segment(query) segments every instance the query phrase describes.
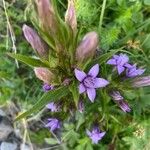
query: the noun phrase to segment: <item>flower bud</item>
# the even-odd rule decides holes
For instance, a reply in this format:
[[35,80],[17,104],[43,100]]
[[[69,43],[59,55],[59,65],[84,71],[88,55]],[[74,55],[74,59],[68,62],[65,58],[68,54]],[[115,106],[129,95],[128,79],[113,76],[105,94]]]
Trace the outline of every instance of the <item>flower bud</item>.
[[68,0],[68,8],[66,12],[65,19],[66,23],[71,27],[73,31],[76,31],[77,27],[77,22],[75,9],[74,2],[73,0]]
[[49,69],[41,67],[37,67],[35,68],[34,69],[34,70],[36,77],[43,81],[43,82],[49,84],[47,83],[51,83],[52,79],[53,81],[54,75],[53,74]]
[[128,104],[124,99],[120,93],[119,91],[113,91],[108,95],[110,95],[114,102],[125,112],[130,112],[131,110],[131,109]]
[[76,57],[77,61],[81,62],[86,59],[88,58],[92,58],[95,54],[96,52],[96,48],[97,48],[99,41],[98,43],[99,39],[98,41],[98,36],[96,32],[90,32],[86,34],[81,42],[77,48],[76,53]]
[[32,29],[32,28],[26,25],[23,25],[23,32],[26,39],[31,45],[33,49],[37,52],[40,57],[44,58],[48,58],[48,48],[46,44],[39,36],[36,31]]
[[79,100],[78,105],[78,111],[81,113],[83,113],[85,108],[84,104],[82,100]]
[[44,91],[47,92],[54,89],[54,86],[46,83],[44,83],[43,88]]
[[150,76],[146,76],[144,77],[140,77],[133,80],[132,81],[132,87],[137,87],[135,88],[141,87],[150,86]]
[[53,6],[52,5],[50,0],[36,0],[37,9],[40,20],[43,27],[43,29],[45,29],[49,31],[49,30],[54,31],[55,31],[57,25],[56,20],[56,18]]
[[119,91],[112,91],[109,95],[111,96],[113,100],[118,101],[125,99],[121,96],[121,95]]

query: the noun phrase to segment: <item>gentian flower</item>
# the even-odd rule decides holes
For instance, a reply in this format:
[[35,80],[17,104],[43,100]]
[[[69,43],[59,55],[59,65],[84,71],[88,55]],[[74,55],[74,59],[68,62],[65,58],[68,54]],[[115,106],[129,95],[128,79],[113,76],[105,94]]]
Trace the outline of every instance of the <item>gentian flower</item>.
[[58,112],[60,108],[58,105],[53,102],[50,103],[45,106],[52,111],[50,112]]
[[45,83],[51,83],[54,78],[54,74],[47,68],[43,67],[35,67],[34,70],[36,77],[41,80]]
[[131,110],[127,102],[125,101],[124,100],[124,99],[121,95],[119,91],[114,91],[110,93],[110,95],[114,101],[116,103],[117,103],[118,106],[125,112],[130,112]]
[[76,50],[76,60],[81,63],[86,61],[87,59],[91,58],[96,54],[96,50],[98,46],[99,42],[99,38],[97,33],[95,32],[88,32],[83,38],[79,45],[78,46]]
[[92,143],[97,144],[98,144],[99,140],[101,140],[104,136],[106,133],[107,132],[100,132],[99,128],[95,127],[95,129],[94,127],[92,131],[87,130],[86,132],[88,136],[89,136],[92,141]]
[[58,119],[54,118],[49,118],[48,121],[49,121],[46,125],[45,127],[50,128],[51,131],[53,131],[59,128],[60,128],[60,121]]
[[146,69],[140,69],[142,68],[137,69],[136,64],[132,65],[129,66],[129,64],[126,71],[126,76],[130,78],[132,78],[143,74],[145,70]]
[[133,80],[132,83],[132,87],[139,88],[137,87],[141,87],[150,86],[150,76],[143,76],[145,77],[140,77]]
[[46,83],[43,85],[43,89],[46,93],[47,92],[54,89],[54,86],[52,85],[50,85]]
[[71,1],[68,1],[68,8],[66,12],[65,18],[65,22],[71,27],[74,32],[76,31],[77,27],[77,21],[75,9],[75,5],[73,0],[69,0]]
[[131,109],[126,101],[122,100],[117,102],[119,103],[118,104],[121,109],[125,112],[130,112],[131,110]]
[[99,88],[104,87],[110,83],[106,80],[102,78],[97,78],[96,76],[98,75],[99,71],[99,65],[98,64],[94,65],[89,71],[87,75],[85,72],[84,72],[77,69],[75,69],[75,74],[76,78],[80,81],[79,90],[80,95],[81,93],[86,92],[91,102],[94,102],[96,95],[96,88]]
[[36,31],[30,27],[26,25],[23,25],[23,32],[26,39],[31,45],[32,47],[40,57],[47,59],[48,59],[48,47],[46,43],[41,39]]
[[112,65],[116,67],[119,75],[124,71],[129,60],[128,56],[124,54],[119,54],[121,55],[114,55],[113,58],[108,60],[107,63],[108,64]]

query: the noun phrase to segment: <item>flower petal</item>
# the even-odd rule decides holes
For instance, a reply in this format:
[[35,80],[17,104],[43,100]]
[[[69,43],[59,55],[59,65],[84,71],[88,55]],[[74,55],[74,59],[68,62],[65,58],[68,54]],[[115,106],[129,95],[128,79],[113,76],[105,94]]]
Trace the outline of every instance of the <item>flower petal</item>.
[[91,77],[96,77],[98,75],[99,71],[99,65],[97,64],[95,65],[89,70],[88,75],[93,76]]
[[77,69],[75,69],[75,75],[77,79],[81,82],[82,82],[82,80],[88,75],[84,74],[86,73]]
[[86,130],[87,135],[90,136],[93,134],[88,130]]
[[52,109],[53,105],[54,107],[54,102],[52,102],[48,104],[47,103],[46,108],[51,109]]
[[85,92],[86,89],[85,88],[83,84],[81,83],[79,86],[79,92],[80,94],[84,92]]
[[119,55],[113,55],[114,60],[115,59],[118,59],[119,57]]
[[124,66],[127,68],[132,68],[132,65],[128,63],[127,62]]
[[104,138],[103,137],[106,133],[107,132],[101,132],[99,135],[100,139]]
[[88,88],[87,91],[88,96],[91,102],[94,102],[94,100],[96,96],[96,91],[93,87],[93,90],[92,88]]
[[125,54],[120,54],[118,59],[117,62],[118,65],[122,66],[128,62],[129,60],[128,56]]
[[137,72],[138,75],[142,75],[145,71],[145,69],[138,69]]
[[119,66],[118,64],[117,69],[119,75],[126,69],[122,66]]
[[97,88],[104,87],[109,84],[109,81],[106,80],[102,78],[95,78],[95,83],[94,88]]
[[116,65],[116,60],[114,59],[109,59],[107,62],[107,64],[114,65]]

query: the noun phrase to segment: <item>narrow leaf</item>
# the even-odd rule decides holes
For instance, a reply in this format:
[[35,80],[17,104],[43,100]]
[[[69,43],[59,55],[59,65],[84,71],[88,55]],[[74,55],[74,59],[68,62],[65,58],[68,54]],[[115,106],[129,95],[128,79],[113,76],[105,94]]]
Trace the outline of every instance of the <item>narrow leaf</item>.
[[6,73],[8,72],[0,71],[0,79],[9,79],[11,77],[10,74]]
[[26,56],[20,54],[8,53],[7,54],[7,55],[20,61],[30,66],[35,67],[49,67],[49,65],[48,64],[41,61],[41,60]]
[[44,94],[41,98],[32,108],[25,112],[24,112],[18,116],[16,116],[18,117],[14,120],[17,121],[30,115],[33,113],[34,113],[40,110],[41,109],[47,104],[52,101],[56,101],[63,97],[67,95],[69,91],[67,87],[60,87],[60,88],[53,90],[50,91]]

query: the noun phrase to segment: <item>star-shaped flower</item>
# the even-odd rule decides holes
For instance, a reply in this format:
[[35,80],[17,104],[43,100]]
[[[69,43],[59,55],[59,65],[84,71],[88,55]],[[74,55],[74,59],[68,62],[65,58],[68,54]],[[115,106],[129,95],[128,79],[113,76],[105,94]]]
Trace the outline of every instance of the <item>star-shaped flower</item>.
[[93,131],[86,130],[88,131],[86,131],[88,136],[91,138],[92,142],[92,143],[97,144],[98,144],[99,140],[101,140],[104,136],[106,133],[107,132],[100,132],[99,128],[96,127],[91,130]]
[[129,60],[128,56],[124,54],[119,54],[121,55],[114,55],[113,58],[112,58],[107,61],[107,65],[108,64],[112,65],[116,67],[119,75],[125,70],[126,66],[126,64],[127,64]]
[[145,69],[140,69],[142,68],[137,69],[136,64],[132,65],[128,66],[128,67],[126,71],[126,76],[130,78],[131,78],[141,75],[145,72]]
[[60,128],[60,123],[58,119],[54,118],[50,118],[49,117],[48,122],[45,127],[50,128],[51,131],[53,131],[59,128]]
[[99,72],[99,65],[97,64],[95,65],[91,68],[87,74],[84,72],[80,70],[76,69],[75,70],[75,74],[76,78],[80,81],[79,90],[79,92],[80,94],[86,92],[91,102],[94,102],[96,95],[96,89],[99,88],[107,86],[109,83],[108,81],[102,78],[97,78],[97,76]]

